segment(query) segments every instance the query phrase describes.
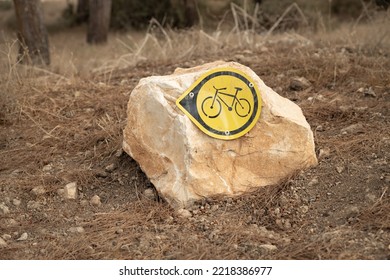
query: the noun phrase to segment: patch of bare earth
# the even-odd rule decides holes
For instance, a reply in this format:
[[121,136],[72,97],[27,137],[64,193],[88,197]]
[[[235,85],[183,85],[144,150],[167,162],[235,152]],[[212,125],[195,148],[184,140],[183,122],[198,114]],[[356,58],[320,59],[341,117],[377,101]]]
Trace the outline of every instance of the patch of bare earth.
[[[389,95],[390,89],[390,59],[387,51],[336,44],[330,45],[317,40],[308,42],[295,37],[287,40],[270,41],[261,47],[250,49],[234,49],[191,59],[167,62],[143,62],[133,67],[112,72],[109,79],[106,75],[78,78],[67,81],[44,75],[2,86],[0,109],[0,236],[7,244],[0,249],[0,259],[390,259],[390,175],[389,171],[390,141]],[[187,216],[179,215],[154,193],[153,187],[135,162],[121,151],[122,133],[125,123],[127,102],[132,89],[143,76],[169,74],[177,67],[188,67],[220,59],[238,61],[252,68],[269,86],[301,107],[314,132],[319,163],[317,167],[295,174],[278,185],[266,187],[241,197],[207,199],[193,206]],[[77,182],[77,199],[64,199],[63,188],[70,182]],[[304,77],[310,84],[299,86],[290,84],[295,77]]]

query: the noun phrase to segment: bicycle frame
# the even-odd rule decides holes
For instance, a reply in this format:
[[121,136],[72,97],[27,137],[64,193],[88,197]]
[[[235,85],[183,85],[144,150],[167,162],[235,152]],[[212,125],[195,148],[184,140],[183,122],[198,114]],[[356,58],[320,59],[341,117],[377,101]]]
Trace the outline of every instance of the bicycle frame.
[[[211,105],[211,108],[213,108],[216,98],[218,97],[219,100],[223,102],[230,112],[231,111],[236,100],[242,107],[242,105],[238,98],[237,99],[238,92],[242,90],[242,88],[236,87],[235,86],[236,91],[234,95],[224,92],[220,92],[220,90],[225,90],[228,88],[222,88],[218,89],[214,86],[212,87],[216,90],[214,96],[213,101]],[[224,99],[222,99],[220,95],[224,95],[233,98],[232,103],[230,106],[226,103]]]

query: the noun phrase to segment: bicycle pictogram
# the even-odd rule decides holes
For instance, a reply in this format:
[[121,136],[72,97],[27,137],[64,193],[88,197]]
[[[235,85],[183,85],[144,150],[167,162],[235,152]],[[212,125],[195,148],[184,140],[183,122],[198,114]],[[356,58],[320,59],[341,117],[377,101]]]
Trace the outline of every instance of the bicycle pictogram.
[[244,135],[254,127],[259,119],[262,105],[262,101],[259,89],[256,85],[255,79],[250,75],[234,67],[217,67],[206,72],[195,81],[176,101],[177,107],[204,133],[214,138],[225,140],[231,140],[236,139]]
[[[251,111],[251,106],[249,101],[245,98],[238,98],[238,94],[243,89],[239,87],[235,87],[235,93],[231,94],[223,91],[227,90],[227,87],[221,88],[217,88],[214,86],[215,91],[214,95],[206,97],[202,102],[201,107],[203,114],[210,118],[217,118],[221,113],[223,108],[222,103],[229,111],[233,111],[233,107],[235,112],[239,117],[243,118],[249,115]],[[227,100],[228,98],[231,99],[231,104]]]

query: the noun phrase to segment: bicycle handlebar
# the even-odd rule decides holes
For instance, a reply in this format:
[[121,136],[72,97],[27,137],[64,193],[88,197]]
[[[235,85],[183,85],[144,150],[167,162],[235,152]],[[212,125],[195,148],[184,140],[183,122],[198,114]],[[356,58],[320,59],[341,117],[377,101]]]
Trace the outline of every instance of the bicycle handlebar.
[[228,88],[224,87],[226,88],[218,88],[220,89],[216,88],[213,84],[213,87],[214,89],[219,91],[220,90],[226,90]]

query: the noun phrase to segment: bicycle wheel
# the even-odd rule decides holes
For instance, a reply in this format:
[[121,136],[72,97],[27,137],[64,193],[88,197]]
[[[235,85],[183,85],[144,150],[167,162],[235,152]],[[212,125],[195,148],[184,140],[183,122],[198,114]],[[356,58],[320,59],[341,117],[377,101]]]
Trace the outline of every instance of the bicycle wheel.
[[212,104],[213,100],[213,97],[211,96],[208,97],[203,100],[203,101],[201,106],[203,114],[209,117],[210,118],[216,118],[221,112],[222,107],[220,102],[217,98],[214,102],[214,104]]
[[251,106],[248,100],[244,98],[240,98],[238,103],[238,100],[235,104],[235,111],[239,117],[244,117],[248,116],[251,110]]

